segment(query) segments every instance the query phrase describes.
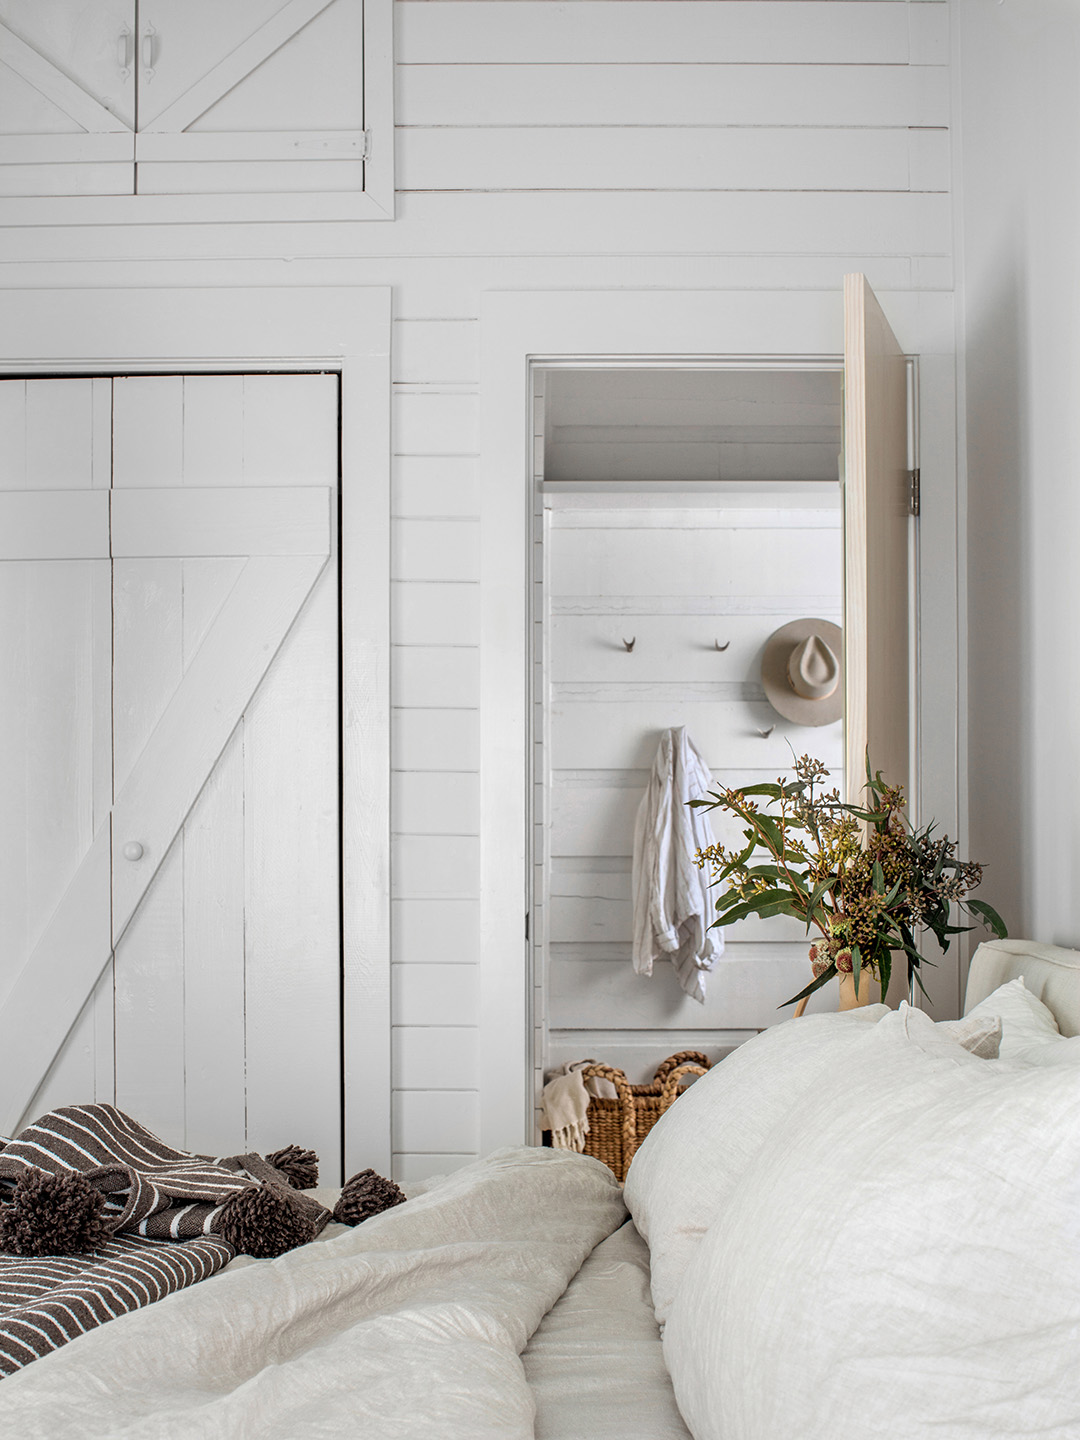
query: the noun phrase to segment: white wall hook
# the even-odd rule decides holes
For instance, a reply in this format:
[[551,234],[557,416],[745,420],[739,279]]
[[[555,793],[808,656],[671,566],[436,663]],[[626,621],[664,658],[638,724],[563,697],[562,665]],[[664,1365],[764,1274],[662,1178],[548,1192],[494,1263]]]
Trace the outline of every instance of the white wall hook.
[[133,862],[141,859],[144,853],[144,847],[139,841],[129,841],[123,847],[122,853],[126,859]]
[[717,652],[724,652],[730,647],[730,640],[721,645],[718,640],[714,639],[714,647]]

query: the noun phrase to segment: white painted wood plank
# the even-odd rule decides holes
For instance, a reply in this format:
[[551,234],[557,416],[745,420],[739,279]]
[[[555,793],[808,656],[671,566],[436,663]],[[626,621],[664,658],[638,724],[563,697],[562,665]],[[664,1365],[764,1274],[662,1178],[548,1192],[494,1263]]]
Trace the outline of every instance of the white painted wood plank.
[[26,490],[0,492],[0,560],[11,561],[109,559],[109,500],[105,492],[86,490]]
[[394,1026],[467,1026],[475,1023],[478,994],[478,971],[475,965],[424,963],[395,964],[392,968],[393,1020]]
[[394,709],[391,718],[392,753],[394,768],[398,770],[475,771],[479,768],[479,714],[475,709],[445,710],[429,708],[416,710]]
[[330,491],[325,488],[272,486],[170,490],[152,489],[121,489],[112,498],[112,552],[118,559],[139,556],[180,557],[191,555],[214,556],[328,555],[330,544]]
[[429,1154],[393,1154],[393,1178],[408,1190],[415,1186],[415,1193],[422,1193],[426,1182],[451,1173],[477,1159],[475,1150],[464,1154],[433,1153]]
[[341,972],[337,683],[337,590],[333,568],[323,572],[244,714],[246,873],[245,939],[246,965],[245,999],[248,1144],[260,1152],[295,1140],[318,1151],[329,1184],[341,1167]]
[[479,577],[479,522],[470,520],[446,521],[442,520],[398,519],[392,529],[393,545],[391,559],[391,574],[395,581],[477,581]]
[[[245,938],[244,831],[245,804],[243,722],[230,739],[184,826],[183,940],[184,944],[183,1027],[185,1068],[185,1146],[199,1153],[231,1154],[246,1136]],[[185,577],[185,611],[190,610],[191,561]]]
[[0,1132],[13,1135],[26,1107],[80,1011],[79,993],[85,998],[87,973],[96,979],[110,954],[109,878],[110,850],[108,829],[103,829],[90,847],[29,958],[14,979],[0,1010],[0,1031],[6,1038],[0,1053]]
[[949,123],[948,70],[942,65],[769,64],[648,63],[646,84],[638,64],[580,64],[567,57],[567,64],[400,64],[397,69],[398,126],[598,125],[943,126]]
[[[943,188],[939,166],[917,172],[924,185],[917,187],[910,162],[910,132],[907,128],[723,127],[563,126],[502,128],[491,126],[411,129],[401,134],[398,150],[399,188],[404,191],[610,191],[644,189],[655,191],[904,191],[917,188]],[[921,131],[920,153],[929,147],[947,157],[947,131]]]
[[113,383],[113,488],[180,485],[183,479],[183,376],[118,377]]
[[339,380],[336,374],[310,374],[302,375],[245,375],[244,380],[244,482],[256,485],[336,485],[339,473],[338,434]]
[[475,964],[479,953],[479,906],[477,900],[455,899],[403,899],[396,896],[393,902],[393,958],[396,963],[428,963]]
[[393,1098],[392,1140],[396,1151],[433,1152],[477,1150],[479,1143],[478,1098],[475,1091],[457,1090],[396,1091]]
[[21,489],[27,486],[26,461],[26,381],[21,379],[0,380],[0,486],[6,489]]
[[444,1088],[451,1090],[476,1090],[478,1082],[478,1033],[475,1027],[412,1027],[398,1026],[393,1030],[393,1084],[397,1090],[427,1090]]
[[[842,739],[839,724],[810,729],[785,722],[765,701],[759,704],[683,702],[677,705],[656,702],[605,707],[603,729],[589,722],[594,707],[561,703],[553,712],[552,766],[557,769],[646,769],[652,765],[661,729],[684,724],[712,770],[735,767],[784,769],[791,761],[790,743],[798,754],[808,752],[831,767],[842,767]],[[770,737],[763,739],[757,730],[776,726]]]
[[896,64],[909,61],[907,5],[884,0],[831,4],[821,0],[670,0],[661,7],[645,7],[622,0],[584,0],[555,9],[539,0],[520,0],[511,6],[495,6],[475,0],[435,5],[409,0],[397,6],[398,60],[406,64],[488,63],[617,63],[699,62]]
[[246,194],[256,196],[293,193],[326,196],[334,194],[351,195],[362,193],[364,162],[343,160],[271,161],[252,160],[235,162],[159,163],[139,162],[137,169],[137,180],[140,197],[219,196],[235,197]]
[[[134,138],[131,132],[126,130],[110,133],[102,133],[0,134],[0,164],[25,169],[34,169],[39,166],[63,168],[100,165],[104,162],[119,162],[116,167],[125,169],[127,174],[127,193],[131,193],[131,164],[134,153]],[[94,193],[77,189],[66,191],[51,190],[43,193]],[[39,193],[25,190],[15,193]],[[126,193],[119,190],[107,193]]]
[[183,378],[183,476],[185,484],[195,486],[225,485],[234,486],[241,483],[244,475],[244,390],[247,377],[240,375],[188,376]]
[[438,391],[411,391],[396,387],[393,401],[394,443],[396,455],[475,455],[477,451],[477,402],[474,394],[463,392],[445,393]]
[[184,865],[184,838],[180,834],[167,852],[143,900],[115,949],[115,1017],[116,1103],[121,1110],[134,1115],[169,1143],[182,1145],[186,1133],[185,1100],[183,877]]
[[[550,944],[613,943],[629,945],[633,937],[630,876],[627,872],[605,873],[583,869],[575,872],[562,870],[551,878],[551,894],[546,908],[547,940]],[[789,917],[779,916],[766,919],[754,917],[724,928],[725,944],[746,945],[785,943],[809,945],[803,924]]]
[[445,707],[475,707],[478,703],[479,679],[479,650],[475,647],[440,647],[396,646],[392,656],[392,701],[395,706],[407,708]]
[[329,5],[333,0],[289,0],[254,30],[229,49],[228,53],[163,109],[154,105],[154,113],[146,117],[143,128],[160,132],[182,132],[278,50],[292,39],[298,31]]
[[[550,602],[552,614],[559,615],[630,618],[644,615],[655,617],[709,617],[712,621],[725,617],[754,616],[770,617],[789,613],[790,596],[758,593],[726,595],[627,595],[619,594],[597,595],[555,595]],[[825,617],[836,608],[835,591],[799,596],[799,604]]]
[[13,1133],[49,1111],[62,1106],[83,1103],[96,1098],[96,1071],[94,997],[90,996],[49,1070],[14,1128]]
[[949,11],[945,4],[912,4],[908,11],[909,41],[909,62],[914,65],[946,66],[949,61]]
[[93,483],[94,382],[87,379],[27,380],[25,387],[25,462],[26,468],[24,484],[29,488],[68,489],[88,487]]
[[655,434],[631,435],[608,440],[587,436],[575,440],[556,433],[546,450],[545,476],[548,481],[660,481],[672,484],[691,482],[819,482],[836,480],[838,444],[834,439],[812,444],[726,442],[720,439],[698,441],[685,436],[657,438]]
[[392,844],[392,858],[395,895],[402,898],[475,898],[478,893],[479,855],[480,844],[478,836],[460,836],[395,835]]
[[718,594],[783,594],[794,604],[794,597],[816,595],[826,588],[822,576],[837,577],[841,574],[840,533],[836,530],[810,532],[744,529],[679,532],[674,550],[680,563],[658,575],[655,558],[661,538],[645,530],[565,531],[551,556],[551,591],[556,594],[699,594],[705,579]]
[[[374,258],[398,264],[412,257],[499,257],[484,268],[490,286],[500,266],[514,257],[530,257],[523,284],[536,283],[540,270],[533,257],[544,255],[545,266],[564,257],[601,257],[601,286],[608,256],[655,257],[664,254],[710,257],[712,266],[702,266],[702,286],[716,285],[716,256],[733,257],[742,265],[748,257],[826,255],[840,258],[832,267],[822,267],[823,285],[860,255],[872,268],[878,259],[929,256],[947,258],[951,252],[951,211],[948,196],[922,193],[806,193],[670,192],[660,207],[651,192],[557,192],[541,194],[417,193],[401,196],[392,248],[379,226],[320,227],[317,242],[307,228],[275,227],[273,244],[252,234],[253,226],[219,230],[219,245],[234,244],[241,253],[279,257],[275,272],[279,278],[281,253],[348,255],[353,283],[365,284],[363,262]],[[10,200],[5,207],[8,228],[0,237],[0,263],[55,258],[118,262],[122,257],[172,259],[176,244],[168,229],[145,229],[151,218],[145,206],[185,206],[168,220],[194,223],[197,197],[140,197]],[[285,196],[239,196],[234,201],[273,202],[278,221]],[[575,265],[564,272],[564,283],[575,288],[588,283]],[[75,248],[70,207],[80,205],[79,245]],[[796,283],[780,266],[774,280],[783,288]],[[660,284],[670,284],[670,266]]]
[[93,164],[74,162],[70,164],[8,165],[0,169],[0,195],[7,197],[64,196],[118,196],[132,194],[131,163]]
[[392,511],[394,516],[404,518],[476,518],[480,512],[478,481],[475,462],[471,457],[399,456],[394,461]]
[[479,643],[479,618],[480,588],[478,584],[402,583],[393,584],[391,593],[393,641],[398,645],[475,645]]
[[143,857],[135,862],[124,861],[114,880],[114,925],[119,936],[197,795],[323,565],[316,557],[257,557],[249,560],[214,626],[188,668],[117,796],[114,818],[118,850],[135,838],[143,845]]
[[[440,320],[395,320],[393,335],[393,376],[396,383],[423,383],[444,382],[475,385],[479,375],[479,325],[474,321]],[[411,138],[406,149],[412,151]]]
[[724,1029],[763,1028],[791,1016],[790,1008],[782,1011],[777,1008],[806,985],[811,977],[806,952],[798,947],[776,947],[772,957],[767,945],[755,945],[750,959],[724,957],[706,979],[707,995],[703,1006],[684,994],[670,965],[658,963],[651,978],[636,975],[628,960],[552,960],[548,1015],[552,1028],[617,1028],[620,1019],[627,1028],[665,1030],[713,1026]]
[[[763,645],[773,630],[805,613],[796,603],[788,615],[666,616],[637,615],[630,617],[555,615],[551,622],[551,679],[554,684],[573,682],[583,683],[672,684],[687,682],[759,681]],[[839,621],[840,599],[838,590],[835,603],[823,617]],[[634,651],[628,655],[622,640],[635,638]],[[813,615],[823,615],[819,607],[813,608]],[[629,630],[625,620],[633,618]],[[720,653],[717,644],[727,647]]]
[[91,382],[91,433],[90,442],[91,486],[100,489],[109,489],[112,481],[112,379],[108,377],[95,377]]
[[160,133],[142,130],[136,137],[135,152],[137,162],[195,162],[199,165],[235,161],[268,161],[302,163],[314,160],[361,160],[364,146],[362,130],[322,130],[310,129],[299,132],[295,130],[237,131],[217,130]]
[[96,132],[124,132],[128,129],[123,120],[111,112],[59,68],[5,25],[0,22],[0,61],[44,95],[84,130]]
[[397,834],[452,835],[478,835],[480,830],[479,775],[459,772],[444,774],[433,772],[409,773],[395,772],[392,778],[392,805],[393,829]]

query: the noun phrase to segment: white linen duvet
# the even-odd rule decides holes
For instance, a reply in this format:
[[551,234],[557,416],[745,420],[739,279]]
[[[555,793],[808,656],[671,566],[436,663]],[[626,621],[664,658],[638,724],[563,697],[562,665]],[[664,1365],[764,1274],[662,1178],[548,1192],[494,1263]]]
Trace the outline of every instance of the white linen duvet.
[[526,1148],[501,1151],[453,1175],[436,1188],[333,1239],[303,1247],[275,1260],[238,1268],[103,1326],[24,1369],[0,1385],[0,1434],[26,1440],[113,1440],[126,1436],[329,1440],[334,1437],[404,1440],[533,1440],[535,1408],[519,1354],[589,1254],[627,1217],[618,1183],[603,1164],[572,1152]]

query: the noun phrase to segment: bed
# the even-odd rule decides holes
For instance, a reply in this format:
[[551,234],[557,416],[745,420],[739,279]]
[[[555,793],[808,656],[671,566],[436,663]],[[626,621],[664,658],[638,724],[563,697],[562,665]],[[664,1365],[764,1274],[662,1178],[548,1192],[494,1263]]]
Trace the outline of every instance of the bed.
[[642,1145],[623,1191],[599,1162],[572,1153],[529,1148],[499,1151],[350,1231],[339,1227],[273,1261],[238,1260],[208,1280],[94,1330],[0,1383],[0,1433],[25,1440],[136,1436],[368,1437],[407,1440],[819,1440],[970,1440],[1037,1435],[1060,1440],[1080,1434],[1080,953],[1009,941],[982,945],[971,967],[965,1021],[939,1026],[918,1011],[877,1008],[791,1020],[742,1047],[687,1092]]

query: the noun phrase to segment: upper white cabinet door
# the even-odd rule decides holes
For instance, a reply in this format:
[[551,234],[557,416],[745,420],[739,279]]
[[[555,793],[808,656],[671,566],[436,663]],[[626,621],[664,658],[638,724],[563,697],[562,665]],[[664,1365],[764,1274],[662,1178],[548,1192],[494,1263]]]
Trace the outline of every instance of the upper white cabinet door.
[[[127,195],[135,209],[93,210],[86,218],[162,221],[310,219],[378,217],[392,210],[392,64],[390,0],[141,0],[0,0],[0,194],[26,197]],[[368,134],[379,125],[379,162],[366,160]],[[13,223],[40,223],[32,208],[11,211]],[[55,210],[41,216],[55,222]]]
[[0,195],[131,195],[134,187],[135,70],[135,4],[129,0],[0,0]]
[[906,358],[863,274],[845,276],[844,519],[845,777],[849,800],[863,802],[866,760],[891,783],[909,787],[909,553],[910,495]]
[[236,0],[224,6],[217,0],[142,0],[139,6],[137,182],[139,195],[363,191],[363,5],[357,0]]
[[0,1128],[11,1129],[45,1108],[94,1098],[113,1101],[174,1142],[205,1152],[274,1148],[294,1136],[320,1151],[329,1176],[339,1167],[341,1113],[336,514],[338,381],[332,376],[239,375],[0,383],[0,438],[11,439],[0,498],[0,604],[11,645],[0,703],[0,788],[11,823],[2,828],[5,944],[0,976]]

